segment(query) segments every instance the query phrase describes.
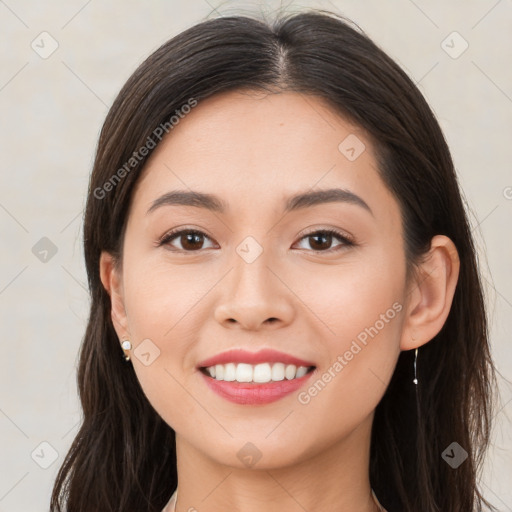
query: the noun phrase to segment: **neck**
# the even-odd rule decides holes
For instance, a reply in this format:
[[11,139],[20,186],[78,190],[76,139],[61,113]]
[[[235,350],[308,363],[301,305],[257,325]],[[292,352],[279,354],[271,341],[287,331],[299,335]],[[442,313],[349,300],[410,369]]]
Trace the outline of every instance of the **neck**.
[[241,512],[280,512],[284,510],[291,512],[318,512],[328,510],[339,512],[377,512],[379,508],[373,499],[369,480],[369,451],[372,417],[369,417],[346,437],[334,443],[326,443],[325,448],[310,455],[296,447],[296,461],[284,467],[270,462],[264,465],[264,457],[251,468],[229,466],[206,456],[177,434],[176,440],[179,495],[176,511],[200,510],[204,512],[217,512],[221,510],[237,510]]

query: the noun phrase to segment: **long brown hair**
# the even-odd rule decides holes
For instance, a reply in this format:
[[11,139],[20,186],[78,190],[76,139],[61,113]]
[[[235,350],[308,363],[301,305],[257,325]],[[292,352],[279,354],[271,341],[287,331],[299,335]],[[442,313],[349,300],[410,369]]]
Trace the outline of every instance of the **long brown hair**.
[[[131,365],[125,363],[110,316],[111,301],[99,278],[100,251],[109,251],[121,262],[124,231],[133,189],[149,155],[133,157],[140,147],[154,147],[160,140],[158,126],[171,130],[169,119],[192,101],[198,101],[228,90],[295,91],[323,98],[342,116],[365,129],[375,142],[380,175],[399,203],[403,220],[408,267],[412,268],[427,250],[434,235],[443,234],[453,239],[460,256],[460,275],[449,316],[440,333],[420,350],[417,369],[421,385],[413,386],[413,351],[401,353],[392,380],[375,413],[371,443],[370,482],[380,500],[390,512],[469,512],[489,505],[479,493],[478,480],[483,455],[489,441],[495,379],[489,348],[486,312],[471,232],[450,153],[437,121],[420,92],[400,67],[363,33],[334,13],[319,10],[278,17],[272,23],[248,16],[223,17],[199,23],[166,42],[138,67],[115,99],[102,128],[90,182],[84,222],[84,252],[91,298],[90,314],[80,353],[78,384],[84,419],[57,477],[51,501],[51,511],[83,512],[87,511],[160,512],[177,485],[175,434],[147,401]],[[455,470],[441,456],[454,441],[468,453],[468,458]]]

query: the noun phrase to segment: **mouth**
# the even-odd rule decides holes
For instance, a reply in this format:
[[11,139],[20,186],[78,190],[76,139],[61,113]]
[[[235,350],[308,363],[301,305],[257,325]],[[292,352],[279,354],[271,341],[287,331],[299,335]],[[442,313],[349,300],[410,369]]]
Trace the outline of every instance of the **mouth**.
[[310,381],[316,370],[316,366],[299,366],[277,362],[271,363],[261,363],[254,365],[243,363],[230,363],[198,368],[200,373],[208,389],[223,399],[238,405],[251,406],[262,406],[279,400],[296,392]]
[[253,365],[246,363],[233,363],[218,364],[206,367],[200,367],[199,371],[213,380],[219,381],[250,384],[267,384],[275,382],[288,381],[299,379],[314,371],[315,366],[299,366],[292,364],[286,364],[282,362],[265,362]]
[[312,361],[305,360],[296,356],[267,347],[255,352],[240,348],[230,349],[200,362],[196,368],[201,375],[208,389],[227,401],[244,405],[261,405],[270,403],[285,397],[296,391],[307,383],[315,372],[316,368]]

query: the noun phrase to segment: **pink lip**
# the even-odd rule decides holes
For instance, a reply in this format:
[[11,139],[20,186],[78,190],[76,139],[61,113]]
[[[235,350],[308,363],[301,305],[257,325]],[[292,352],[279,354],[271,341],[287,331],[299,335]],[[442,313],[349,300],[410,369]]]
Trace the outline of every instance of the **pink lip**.
[[199,363],[197,369],[213,366],[217,364],[236,363],[245,363],[254,365],[259,363],[270,362],[281,362],[287,364],[292,364],[298,367],[303,366],[309,367],[316,365],[312,362],[309,362],[279,351],[271,349],[264,349],[257,352],[252,352],[242,349],[232,349],[216,355]]
[[278,400],[296,391],[306,383],[316,371],[314,369],[302,377],[296,379],[271,382],[262,384],[254,383],[241,383],[234,381],[219,381],[202,372],[200,372],[208,387],[223,398],[234,403],[245,405],[260,405],[270,403]]

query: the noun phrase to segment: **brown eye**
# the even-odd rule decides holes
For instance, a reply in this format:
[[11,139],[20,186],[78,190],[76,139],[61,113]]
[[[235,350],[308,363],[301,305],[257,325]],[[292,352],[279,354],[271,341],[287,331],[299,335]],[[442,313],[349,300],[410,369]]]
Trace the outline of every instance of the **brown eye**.
[[197,233],[188,233],[180,235],[179,240],[182,245],[183,249],[188,250],[194,250],[201,249],[203,244],[204,244],[204,240],[202,240],[202,235]]
[[176,250],[188,252],[193,252],[204,248],[205,240],[210,240],[210,238],[203,232],[195,230],[181,230],[169,233],[160,241],[159,245],[166,245],[173,246],[172,242],[180,244],[176,249]]
[[[317,230],[317,231],[307,234],[300,239],[303,240],[308,240],[310,247],[313,251],[322,252],[334,251],[339,250],[345,247],[354,245],[354,243],[345,236],[335,230]],[[332,247],[333,240],[337,240],[341,242]]]
[[[310,236],[309,234],[310,244],[313,250],[318,250],[329,249],[332,243],[333,236],[329,234],[315,234]],[[313,243],[310,242],[313,241]]]

